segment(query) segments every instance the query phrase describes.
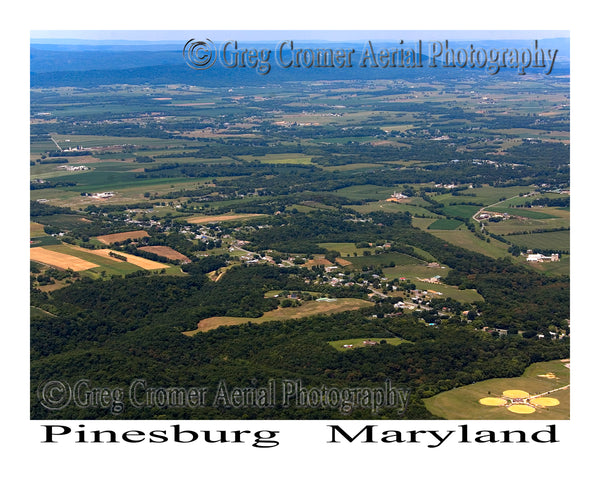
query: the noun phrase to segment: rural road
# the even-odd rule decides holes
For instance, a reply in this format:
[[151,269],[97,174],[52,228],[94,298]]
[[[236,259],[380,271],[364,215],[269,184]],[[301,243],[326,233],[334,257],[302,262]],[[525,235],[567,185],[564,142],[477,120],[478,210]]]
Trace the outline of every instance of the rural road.
[[58,148],[61,153],[63,150],[60,146],[56,141],[55,139],[51,137],[51,139],[55,144],[57,148]]
[[568,389],[570,386],[570,384],[565,386],[548,391],[537,395],[531,396],[528,398],[536,398],[541,397],[554,392],[556,391]]
[[474,220],[480,223],[482,221],[477,218],[476,218],[482,211],[486,210],[486,209],[504,202],[515,198],[519,197],[519,195],[515,195],[515,196],[496,202],[487,206],[485,206],[478,210],[472,217]]

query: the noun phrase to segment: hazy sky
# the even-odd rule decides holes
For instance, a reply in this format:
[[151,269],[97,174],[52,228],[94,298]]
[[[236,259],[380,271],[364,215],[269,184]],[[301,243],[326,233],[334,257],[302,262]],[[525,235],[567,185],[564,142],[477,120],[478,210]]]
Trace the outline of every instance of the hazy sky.
[[197,37],[209,38],[216,41],[234,40],[267,40],[280,41],[289,39],[292,32],[295,39],[308,40],[335,40],[340,41],[363,40],[431,40],[448,39],[472,41],[478,40],[507,39],[536,39],[569,37],[569,31],[541,30],[447,30],[399,30],[395,31],[387,30],[261,30],[109,30],[50,30],[44,31],[34,30],[30,32],[30,39],[64,39],[146,41],[170,41],[179,42],[185,39]]

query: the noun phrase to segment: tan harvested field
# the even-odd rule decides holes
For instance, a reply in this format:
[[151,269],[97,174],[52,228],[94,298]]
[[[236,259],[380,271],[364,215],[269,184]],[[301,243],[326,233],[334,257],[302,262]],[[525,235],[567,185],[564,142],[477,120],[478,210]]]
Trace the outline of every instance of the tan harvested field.
[[108,249],[100,249],[98,250],[85,250],[86,252],[111,259],[111,260],[119,262],[120,260],[111,256],[110,252],[126,257],[128,262],[141,268],[148,270],[168,268],[170,266],[157,262],[133,255],[126,253],[121,252]]
[[328,260],[323,257],[325,256],[316,256],[316,257],[307,261],[304,265],[304,266],[309,267],[320,265],[325,266],[332,266],[333,264]]
[[230,214],[228,215],[200,216],[188,218],[186,222],[190,223],[200,224],[207,223],[223,222],[226,221],[244,219],[252,218],[262,216],[265,214]]
[[186,261],[190,261],[190,259],[186,256],[168,246],[146,246],[138,248],[140,250],[148,252],[173,260]]
[[30,259],[45,264],[64,269],[71,269],[74,271],[81,271],[100,266],[90,262],[74,256],[53,251],[40,247],[30,248]]
[[242,317],[212,317],[201,320],[198,324],[198,328],[192,331],[182,332],[186,335],[191,336],[200,332],[205,332],[223,326],[229,326],[242,324],[250,322],[255,324],[271,321],[279,321],[299,319],[316,315],[330,314],[357,309],[372,305],[372,303],[365,300],[350,298],[341,298],[331,302],[308,301],[298,307],[290,308],[284,308],[280,307],[274,310],[267,312],[258,318]]
[[103,243],[108,245],[115,242],[120,242],[124,241],[128,239],[133,239],[133,240],[142,238],[150,236],[146,231],[141,231],[134,231],[124,232],[113,234],[104,235],[96,237],[99,241]]
[[351,261],[346,260],[340,257],[337,257],[335,260],[337,261],[335,262],[341,266],[349,266],[353,265]]
[[44,227],[42,224],[34,222],[30,222],[30,237],[37,237],[46,235],[44,231]]

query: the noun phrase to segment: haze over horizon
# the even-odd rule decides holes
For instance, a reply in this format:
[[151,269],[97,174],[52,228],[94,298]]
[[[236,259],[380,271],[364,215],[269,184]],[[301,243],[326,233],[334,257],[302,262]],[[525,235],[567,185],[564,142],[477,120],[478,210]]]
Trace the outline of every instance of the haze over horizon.
[[316,41],[354,41],[377,40],[385,41],[412,40],[437,40],[441,38],[460,41],[496,40],[558,39],[569,38],[569,31],[543,30],[387,30],[221,30],[105,30],[53,30],[43,31],[35,30],[30,32],[30,41],[46,43],[52,42],[71,43],[79,42],[90,43],[98,42],[105,43],[140,43],[153,42],[160,43],[179,42],[183,39],[201,35],[218,41],[231,39],[232,34],[238,40],[269,41],[279,41],[287,39],[292,33],[297,39]]

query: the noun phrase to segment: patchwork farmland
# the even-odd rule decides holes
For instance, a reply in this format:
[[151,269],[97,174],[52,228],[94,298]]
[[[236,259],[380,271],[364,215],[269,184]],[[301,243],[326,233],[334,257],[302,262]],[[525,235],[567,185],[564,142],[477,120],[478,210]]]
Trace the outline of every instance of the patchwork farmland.
[[[69,269],[80,272],[89,271],[99,274],[102,270],[110,274],[118,274],[131,273],[140,269],[149,270],[158,270],[172,267],[171,266],[133,255],[108,249],[87,249],[71,245],[60,244],[51,246],[30,248],[30,256],[32,260],[61,269]],[[124,261],[109,254],[111,253],[126,257],[128,261]]]
[[35,247],[30,249],[30,258],[35,261],[63,269],[70,269],[74,271],[82,271],[97,267],[100,266],[99,265],[75,256],[47,249],[43,247]]
[[146,270],[150,270],[167,268],[169,266],[158,262],[133,255],[109,249],[95,249],[88,252],[108,259],[114,259],[118,262],[122,262],[125,260],[121,260],[114,255],[124,256],[127,259],[125,261]]
[[[124,46],[90,50],[76,45],[31,47],[30,204],[31,419],[115,419],[107,408],[79,409],[76,405],[50,412],[38,401],[37,386],[52,378],[89,378],[97,385],[127,385],[131,378],[151,378],[154,386],[217,386],[222,379],[243,389],[270,378],[300,378],[308,388],[332,385],[340,388],[375,387],[387,379],[412,393],[403,418],[417,421],[447,416],[492,418],[499,413],[537,419],[568,418],[568,390],[544,396],[565,373],[553,365],[532,379],[518,377],[536,359],[568,359],[570,335],[570,72],[563,64],[554,75],[490,75],[473,70],[448,76],[448,69],[336,69],[296,69],[290,80],[282,70],[267,78],[216,65],[204,74],[168,66],[182,53],[140,45],[135,64]],[[230,408],[208,405],[198,408],[124,408],[122,419],[334,419],[401,418],[398,410],[357,408],[343,413],[334,408]],[[90,65],[111,67],[92,69],[75,59],[85,50]],[[63,70],[79,66],[78,76]],[[539,261],[528,261],[529,250]]]

